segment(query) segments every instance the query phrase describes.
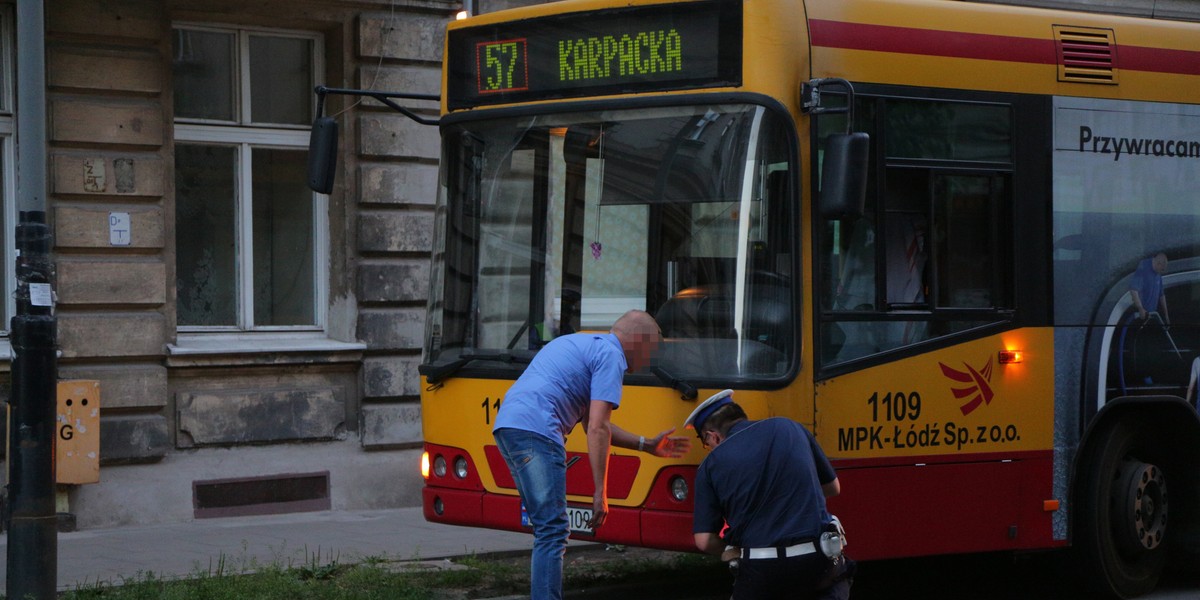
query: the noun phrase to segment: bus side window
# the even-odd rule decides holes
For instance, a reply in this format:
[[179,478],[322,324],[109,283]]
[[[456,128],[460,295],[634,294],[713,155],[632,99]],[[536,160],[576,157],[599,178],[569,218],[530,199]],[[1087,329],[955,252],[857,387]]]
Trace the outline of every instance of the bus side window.
[[[1014,270],[1012,255],[1012,107],[1001,103],[858,96],[856,114],[867,117],[855,129],[867,130],[874,145],[864,217],[829,221],[820,229],[821,307],[819,362],[823,367],[853,361],[1011,319]],[[841,124],[822,117],[818,124],[818,136]]]
[[839,254],[838,277],[833,306],[838,310],[861,311],[870,311],[875,309],[875,253],[875,228],[873,219],[869,214],[849,222],[843,221],[840,224],[842,234],[847,236]]
[[978,175],[939,175],[935,180],[935,254],[939,257],[937,267],[937,306],[947,308],[1002,308],[1007,304],[1008,286],[1007,278],[996,274],[1011,272],[1009,254],[1000,240],[1012,239],[1011,223],[1006,217],[1008,210],[1006,178],[999,175],[982,174]]
[[885,264],[886,262],[886,302],[889,310],[928,309],[928,284],[927,269],[930,258],[930,249],[928,245],[930,218],[930,180],[929,171],[922,169],[889,169],[887,175]]

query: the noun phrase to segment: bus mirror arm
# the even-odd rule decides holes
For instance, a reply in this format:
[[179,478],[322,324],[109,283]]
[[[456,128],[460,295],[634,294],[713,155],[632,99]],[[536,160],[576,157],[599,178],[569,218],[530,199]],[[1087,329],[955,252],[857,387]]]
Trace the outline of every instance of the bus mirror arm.
[[[824,147],[821,163],[820,194],[818,200],[818,211],[824,219],[856,219],[864,213],[869,152],[869,136],[865,133],[852,131],[853,122],[854,94],[853,86],[847,81],[839,78],[821,78],[802,83],[801,94],[802,110],[813,115],[846,113],[846,133],[830,133],[823,138]],[[845,104],[841,106],[821,106],[820,88],[828,85],[836,85],[845,89]]]
[[[847,132],[849,134],[853,119],[854,90],[852,85],[847,80],[839,78],[819,78],[804,82],[801,86],[801,108],[803,112],[814,115],[847,113]],[[846,104],[842,106],[822,106],[820,91],[822,86],[835,85],[843,87],[846,92]]]
[[697,388],[687,381],[673,376],[661,367],[656,366],[651,369],[652,373],[668,386],[681,392],[681,400],[692,400],[696,399],[698,392]]
[[393,98],[413,100],[440,101],[440,97],[435,95],[407,93],[385,92],[317,86],[314,90],[318,99],[315,119],[311,129],[307,171],[308,185],[313,191],[327,195],[332,191],[338,152],[337,140],[338,134],[338,126],[336,120],[332,117],[323,116],[326,95],[333,94],[371,97],[418,123],[425,125],[435,125],[439,123],[438,119],[425,118],[394,102]]

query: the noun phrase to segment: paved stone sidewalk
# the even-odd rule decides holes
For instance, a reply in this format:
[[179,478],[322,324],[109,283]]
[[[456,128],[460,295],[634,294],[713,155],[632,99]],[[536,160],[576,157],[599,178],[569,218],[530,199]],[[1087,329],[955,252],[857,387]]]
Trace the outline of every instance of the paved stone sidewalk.
[[[266,565],[297,566],[305,564],[353,563],[372,556],[392,560],[420,560],[502,552],[530,551],[533,537],[520,533],[443,525],[426,522],[420,507],[357,512],[333,511],[266,516],[207,519],[178,523],[61,533],[58,538],[58,589],[66,590],[102,582],[116,583],[150,573],[158,577],[183,577],[198,573],[239,572]],[[7,558],[8,536],[1,534],[0,546]],[[6,588],[6,569],[0,569],[0,591]],[[571,541],[575,546],[588,543]]]

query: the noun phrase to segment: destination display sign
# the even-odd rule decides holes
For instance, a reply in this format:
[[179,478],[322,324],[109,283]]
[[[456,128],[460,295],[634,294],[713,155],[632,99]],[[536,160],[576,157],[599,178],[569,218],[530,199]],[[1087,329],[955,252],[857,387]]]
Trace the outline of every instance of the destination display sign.
[[448,107],[453,109],[512,102],[705,87],[737,86],[741,83],[742,36],[742,2],[724,0],[711,2],[689,2],[576,13],[452,30],[448,36],[449,52],[447,82]]

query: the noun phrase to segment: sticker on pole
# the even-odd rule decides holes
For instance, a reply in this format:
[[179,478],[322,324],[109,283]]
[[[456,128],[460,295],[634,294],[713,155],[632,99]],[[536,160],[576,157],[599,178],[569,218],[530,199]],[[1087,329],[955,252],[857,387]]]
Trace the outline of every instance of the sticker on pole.
[[31,305],[49,307],[53,305],[52,296],[52,289],[50,283],[29,283],[30,295],[30,301]]

